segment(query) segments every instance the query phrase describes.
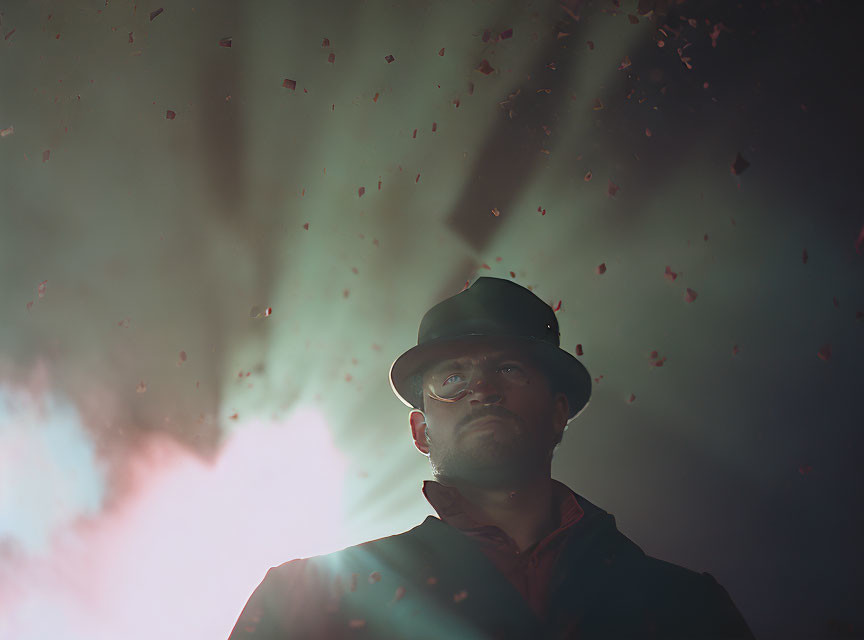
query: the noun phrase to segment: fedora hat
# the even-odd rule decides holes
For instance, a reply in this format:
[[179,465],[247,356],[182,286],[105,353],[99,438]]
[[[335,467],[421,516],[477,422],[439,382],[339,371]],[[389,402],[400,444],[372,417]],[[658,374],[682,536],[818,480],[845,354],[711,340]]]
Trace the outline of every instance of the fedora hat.
[[457,357],[467,344],[511,345],[527,348],[550,377],[551,382],[567,395],[570,411],[569,420],[575,417],[587,406],[591,392],[591,377],[584,365],[568,352],[560,348],[560,335],[558,321],[552,308],[528,289],[508,280],[491,277],[480,277],[470,287],[432,307],[423,317],[418,331],[418,344],[401,355],[391,365],[389,376],[391,387],[396,395],[406,406],[420,409],[422,401],[422,375],[427,366],[446,358]]

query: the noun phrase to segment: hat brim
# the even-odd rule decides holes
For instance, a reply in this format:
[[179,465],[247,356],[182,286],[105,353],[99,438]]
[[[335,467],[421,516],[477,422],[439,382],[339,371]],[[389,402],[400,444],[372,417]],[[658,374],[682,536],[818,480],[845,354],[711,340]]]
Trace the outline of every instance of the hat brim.
[[569,353],[548,342],[525,337],[510,337],[482,335],[466,335],[460,337],[435,340],[413,347],[396,359],[391,366],[389,375],[390,385],[397,397],[408,407],[419,408],[421,404],[420,389],[414,378],[422,373],[429,364],[442,359],[459,355],[467,344],[503,345],[527,348],[538,359],[568,398],[570,421],[583,411],[589,402],[592,388],[591,376],[583,364]]

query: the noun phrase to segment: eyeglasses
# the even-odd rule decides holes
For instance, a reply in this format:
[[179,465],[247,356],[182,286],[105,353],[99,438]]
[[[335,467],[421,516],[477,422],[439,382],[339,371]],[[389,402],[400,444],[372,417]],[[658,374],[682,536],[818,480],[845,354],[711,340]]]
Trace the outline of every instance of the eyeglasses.
[[509,386],[523,387],[529,383],[528,367],[525,362],[517,358],[485,356],[481,358],[462,358],[437,365],[428,371],[424,389],[429,397],[444,402],[456,402],[470,393],[472,385],[487,381],[498,387],[503,389]]

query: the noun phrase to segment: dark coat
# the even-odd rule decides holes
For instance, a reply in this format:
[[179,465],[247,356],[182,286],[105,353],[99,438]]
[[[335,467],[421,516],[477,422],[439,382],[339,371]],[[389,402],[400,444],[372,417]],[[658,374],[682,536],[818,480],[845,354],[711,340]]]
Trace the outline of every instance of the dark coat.
[[570,530],[549,585],[549,614],[546,621],[539,619],[516,588],[497,569],[474,540],[433,516],[409,531],[312,558],[294,560],[271,569],[249,599],[228,640],[272,640],[293,638],[399,638],[448,640],[537,638],[595,640],[756,640],[725,589],[708,573],[700,573],[651,557],[617,530],[614,517],[576,494],[585,515]]

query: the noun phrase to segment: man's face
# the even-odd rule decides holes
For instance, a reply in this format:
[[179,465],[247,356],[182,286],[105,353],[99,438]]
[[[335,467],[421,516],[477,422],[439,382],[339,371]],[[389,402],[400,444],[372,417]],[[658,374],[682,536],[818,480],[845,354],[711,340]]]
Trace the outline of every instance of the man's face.
[[[516,488],[523,482],[549,471],[554,448],[560,441],[567,419],[569,408],[565,393],[551,393],[547,376],[527,353],[512,347],[473,345],[462,350],[457,356],[429,367],[423,375],[424,412],[412,411],[410,419],[415,446],[429,456],[434,476],[443,483],[452,486],[464,483],[483,488]],[[442,383],[465,382],[473,365],[475,374],[459,399],[450,403],[430,396],[430,383],[436,379],[439,387]]]

